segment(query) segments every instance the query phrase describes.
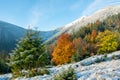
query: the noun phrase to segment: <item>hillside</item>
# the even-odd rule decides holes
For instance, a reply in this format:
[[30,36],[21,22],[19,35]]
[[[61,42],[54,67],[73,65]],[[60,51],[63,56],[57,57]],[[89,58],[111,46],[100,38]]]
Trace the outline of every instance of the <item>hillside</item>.
[[[74,0],[34,0],[30,1],[20,0],[12,1],[1,1],[0,4],[1,11],[0,16],[0,80],[120,80],[120,0]],[[25,26],[29,24],[31,26]]]
[[[27,30],[23,28],[13,24],[2,21],[0,21],[0,52],[3,50],[8,51],[8,52],[12,50],[13,50],[16,45],[17,41],[25,35],[26,31]],[[52,30],[50,31],[40,31],[40,36],[42,37],[43,41],[47,40],[49,38],[59,31],[60,30]]]
[[99,10],[93,14],[89,16],[84,16],[66,25],[62,27],[61,26],[61,30],[50,38],[51,39],[49,39],[45,42],[48,43],[54,40],[59,37],[62,33],[66,32],[71,33],[73,33],[73,31],[76,32],[77,31],[82,27],[83,27],[89,23],[93,23],[97,21],[98,20],[102,21],[109,17],[109,16],[114,15],[120,13],[120,6],[108,6],[110,7],[106,7],[104,8]]
[[[78,20],[74,21],[74,25],[73,23],[71,23],[64,27],[56,29],[57,30],[47,31],[45,32],[43,31],[39,33],[32,31],[28,32],[26,36],[22,39],[18,40],[25,35],[26,30],[14,25],[4,22],[0,24],[4,23],[5,25],[1,25],[1,40],[4,39],[1,44],[3,43],[6,46],[10,46],[11,48],[11,44],[14,47],[12,44],[16,44],[17,41],[21,41],[11,54],[9,59],[8,58],[5,53],[1,54],[4,58],[0,60],[0,66],[1,74],[6,74],[0,76],[0,79],[10,79],[10,78],[18,80],[30,80],[28,79],[37,80],[69,80],[96,80],[103,79],[101,80],[112,79],[120,80],[119,72],[120,54],[120,11],[119,13],[120,6],[115,6],[113,7],[108,7],[101,10],[88,17],[83,17]],[[47,39],[52,36],[54,37],[54,38],[49,38],[52,40],[49,40],[45,41],[49,43],[53,43],[54,44],[43,45],[42,41]],[[10,60],[8,64],[10,65],[6,65],[6,61]],[[12,42],[7,43],[7,40],[9,40]],[[38,37],[40,36],[41,34],[42,40]],[[57,76],[57,79],[55,79],[55,76]],[[8,24],[9,24],[9,26],[5,26]],[[13,27],[8,27],[11,25]],[[54,36],[54,35],[58,35],[59,36]],[[11,74],[7,74],[5,73],[10,73]]]
[[6,22],[0,21],[0,51],[5,50],[5,51],[9,51],[13,49],[14,48],[17,41],[19,39],[24,36],[25,31],[26,30],[20,27]]
[[[57,74],[60,73],[61,73],[61,72],[63,68],[66,69],[70,66],[74,67],[72,68],[75,69],[75,74],[77,78],[77,80],[119,80],[120,78],[120,51],[115,51],[117,52],[114,52],[110,54],[108,54],[105,58],[104,55],[96,55],[89,58],[83,60],[79,62],[71,64],[58,66],[51,68],[49,68],[50,72],[50,75],[46,75],[46,74],[42,76],[37,76],[30,78],[18,78],[15,80],[53,80],[53,78],[52,77]],[[0,79],[8,79],[13,75],[9,74],[4,74],[6,75],[0,75]]]

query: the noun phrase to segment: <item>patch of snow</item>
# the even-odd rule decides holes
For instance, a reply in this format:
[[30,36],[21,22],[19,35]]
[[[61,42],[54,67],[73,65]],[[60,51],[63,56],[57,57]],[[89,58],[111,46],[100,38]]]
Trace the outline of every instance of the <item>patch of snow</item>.
[[12,76],[12,74],[3,74],[5,75],[0,75],[0,80],[9,80]]

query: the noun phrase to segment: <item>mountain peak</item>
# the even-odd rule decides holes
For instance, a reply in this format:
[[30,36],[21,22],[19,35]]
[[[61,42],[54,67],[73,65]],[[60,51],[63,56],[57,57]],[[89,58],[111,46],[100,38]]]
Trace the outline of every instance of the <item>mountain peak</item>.
[[109,6],[101,9],[92,14],[93,15],[87,16],[83,16],[76,20],[68,24],[61,28],[61,29],[58,33],[53,36],[48,40],[45,42],[48,42],[55,39],[55,38],[60,36],[61,34],[65,32],[72,33],[72,31],[76,31],[80,29],[82,27],[88,24],[89,23],[93,23],[98,20],[102,21],[106,19],[108,17],[112,15],[114,15],[120,13],[120,5],[116,5],[118,6]]

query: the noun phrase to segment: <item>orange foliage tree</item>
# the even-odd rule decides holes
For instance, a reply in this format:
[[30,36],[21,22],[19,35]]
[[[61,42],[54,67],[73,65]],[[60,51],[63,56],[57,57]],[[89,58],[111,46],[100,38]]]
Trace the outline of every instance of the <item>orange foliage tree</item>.
[[55,64],[59,65],[70,62],[71,60],[72,55],[75,53],[74,44],[73,46],[72,40],[69,34],[68,33],[64,33],[66,34],[63,34],[59,37],[57,41],[57,45],[52,55],[53,56],[52,60]]

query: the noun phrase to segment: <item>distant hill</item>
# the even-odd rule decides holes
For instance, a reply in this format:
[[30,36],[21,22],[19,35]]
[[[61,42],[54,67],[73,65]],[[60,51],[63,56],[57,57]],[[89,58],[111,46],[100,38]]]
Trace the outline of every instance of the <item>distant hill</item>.
[[17,41],[19,39],[24,36],[26,30],[20,27],[6,22],[0,21],[0,51],[5,50],[5,51],[9,51],[13,49],[14,48]]
[[[3,50],[8,51],[8,52],[12,50],[13,50],[16,45],[16,42],[25,35],[26,31],[27,30],[23,28],[16,25],[12,24],[2,21],[0,21],[0,52]],[[43,41],[47,40],[49,38],[59,31],[60,30],[53,30],[51,31],[40,31],[40,36],[42,37]]]

